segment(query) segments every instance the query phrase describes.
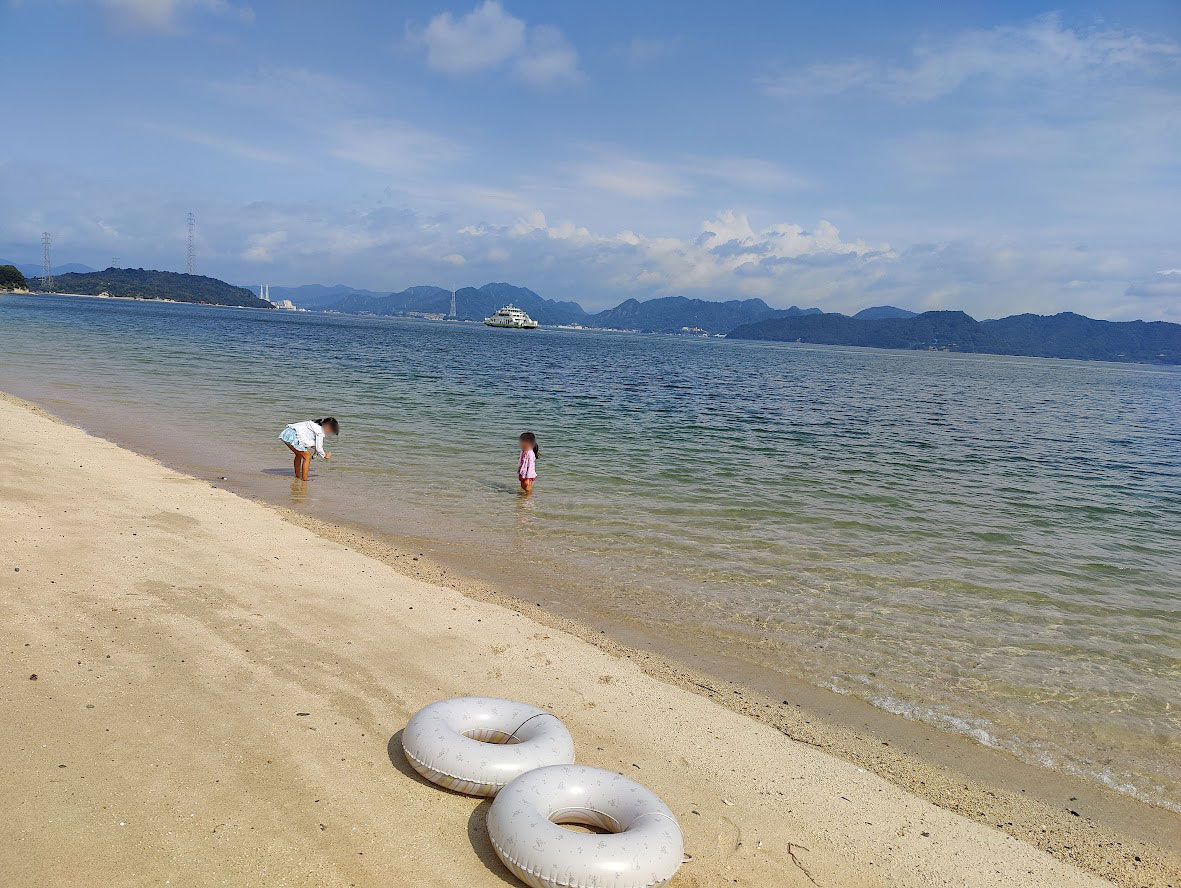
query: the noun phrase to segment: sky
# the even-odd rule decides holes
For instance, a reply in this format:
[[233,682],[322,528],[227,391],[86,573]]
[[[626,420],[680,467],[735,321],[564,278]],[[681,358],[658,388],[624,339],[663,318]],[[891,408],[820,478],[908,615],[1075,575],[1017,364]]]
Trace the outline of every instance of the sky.
[[54,262],[185,270],[187,212],[197,217],[198,272],[240,284],[343,284],[386,292],[426,282],[452,288],[503,280],[598,310],[631,297],[749,298],[849,312],[871,305],[964,310],[978,318],[1069,310],[1105,319],[1181,320],[1181,2],[1132,0],[1047,6],[1012,0],[945,2],[624,2],[229,0],[0,0],[0,86],[6,123],[0,150],[0,260],[40,263],[42,231],[51,233]]

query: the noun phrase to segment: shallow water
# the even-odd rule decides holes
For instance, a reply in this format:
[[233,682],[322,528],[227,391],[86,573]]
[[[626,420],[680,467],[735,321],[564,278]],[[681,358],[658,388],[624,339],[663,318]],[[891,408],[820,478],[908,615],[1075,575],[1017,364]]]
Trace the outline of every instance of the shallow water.
[[[1181,638],[1181,370],[1006,357],[894,352],[568,331],[504,331],[472,325],[54,297],[0,296],[0,388],[40,401],[91,429],[204,475],[223,474],[244,491],[477,559],[486,574],[510,583],[543,583],[570,608],[618,614],[727,646],[738,659],[779,669],[902,714],[964,733],[1032,761],[1086,775],[1150,801],[1181,809]],[[332,412],[345,431],[306,489],[290,482],[288,453],[276,437],[286,422]],[[535,430],[542,444],[537,493],[528,501],[515,494],[516,435]]]

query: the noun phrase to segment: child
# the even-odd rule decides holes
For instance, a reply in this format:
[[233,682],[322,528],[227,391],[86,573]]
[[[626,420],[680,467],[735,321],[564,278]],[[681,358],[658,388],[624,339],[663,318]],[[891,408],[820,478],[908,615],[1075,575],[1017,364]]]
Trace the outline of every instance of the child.
[[288,424],[279,437],[294,455],[294,472],[295,478],[306,481],[308,477],[311,460],[317,454],[325,459],[331,459],[330,454],[324,451],[324,442],[326,434],[339,435],[339,423],[334,417],[328,417],[321,419]]
[[536,477],[536,463],[539,450],[535,435],[529,431],[519,436],[520,452],[518,467],[518,476],[522,490],[527,495],[531,494],[534,481]]

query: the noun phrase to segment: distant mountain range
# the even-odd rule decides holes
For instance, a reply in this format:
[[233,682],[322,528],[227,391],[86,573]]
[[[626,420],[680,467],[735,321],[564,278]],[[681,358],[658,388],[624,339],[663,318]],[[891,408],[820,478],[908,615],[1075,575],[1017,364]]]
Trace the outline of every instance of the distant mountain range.
[[[589,314],[577,302],[550,300],[527,288],[501,282],[455,290],[456,318],[479,322],[509,302],[523,309],[542,325],[564,324],[655,333],[724,333],[730,338],[920,350],[938,349],[947,351],[1181,365],[1181,324],[1137,321],[1111,323],[1067,312],[1051,316],[1026,314],[979,322],[961,311],[915,312],[889,305],[867,307],[851,317],[814,308],[774,309],[760,299],[713,301],[676,296],[640,301],[631,298],[612,308]],[[270,308],[274,306],[256,297],[257,288],[237,287],[209,277],[139,269],[109,269],[99,272],[77,263],[55,267],[54,290],[61,292],[139,298]],[[289,299],[300,308],[385,316],[450,314],[452,291],[425,284],[390,294],[338,285],[306,285],[294,287],[270,286],[271,299]],[[41,286],[39,265],[12,263],[28,277],[31,290]]]
[[[39,278],[43,272],[43,265],[28,263],[9,263],[0,259],[0,265],[9,264],[13,265],[24,274],[26,278],[30,279],[35,277]],[[51,272],[55,275],[69,273],[85,273],[97,271],[94,268],[76,263],[67,263],[60,266],[54,266]]]
[[[51,291],[66,294],[98,295],[105,293],[116,298],[151,299],[268,309],[274,308],[270,303],[260,299],[248,289],[234,286],[214,278],[172,272],[138,269],[111,269],[81,273],[54,273]],[[35,292],[45,287],[45,282],[38,278],[31,278],[28,287]]]
[[[272,301],[289,300],[298,307],[313,310],[324,310],[337,303],[346,297],[356,294],[372,297],[381,297],[386,294],[375,291],[353,288],[341,284],[333,285],[312,284],[293,287],[285,287],[277,285],[270,285],[269,292]],[[261,288],[257,284],[246,288],[257,296]]]
[[771,318],[740,326],[729,333],[727,338],[860,346],[896,349],[944,349],[948,351],[1127,362],[1181,364],[1181,324],[1139,321],[1121,322],[1102,321],[1067,312],[1051,316],[1024,314],[995,320],[977,321],[961,311],[931,311],[909,317],[888,317],[864,319],[837,314]]
[[[630,298],[614,308],[591,314],[575,302],[550,300],[527,288],[500,282],[486,284],[478,288],[465,287],[455,291],[456,315],[458,320],[480,321],[508,303],[521,307],[542,325],[575,324],[589,327],[634,330],[658,333],[672,333],[686,330],[723,333],[739,325],[764,318],[802,314],[820,314],[818,308],[775,310],[759,299],[718,302],[680,297],[665,297],[642,302]],[[391,316],[415,314],[449,316],[452,292],[444,288],[426,285],[412,287],[388,295],[340,286],[328,287],[314,285],[294,288],[270,287],[271,299],[287,298],[300,307],[349,313]]]

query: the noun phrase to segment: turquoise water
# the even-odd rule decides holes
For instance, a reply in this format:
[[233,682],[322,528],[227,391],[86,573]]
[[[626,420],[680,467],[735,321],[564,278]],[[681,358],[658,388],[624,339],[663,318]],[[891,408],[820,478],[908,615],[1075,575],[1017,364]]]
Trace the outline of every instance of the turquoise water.
[[[528,333],[470,325],[52,297],[1,296],[0,388],[38,400],[91,429],[233,487],[318,514],[347,519],[479,565],[484,572],[560,600],[573,612],[604,613],[722,647],[744,662],[785,672],[1062,770],[1083,774],[1158,804],[1181,808],[1181,640],[1181,370],[1006,357],[894,352],[552,330]],[[286,422],[332,412],[345,432],[305,489],[289,481],[287,451],[275,438]],[[527,502],[515,494],[516,435],[527,428],[542,442],[537,493]]]

